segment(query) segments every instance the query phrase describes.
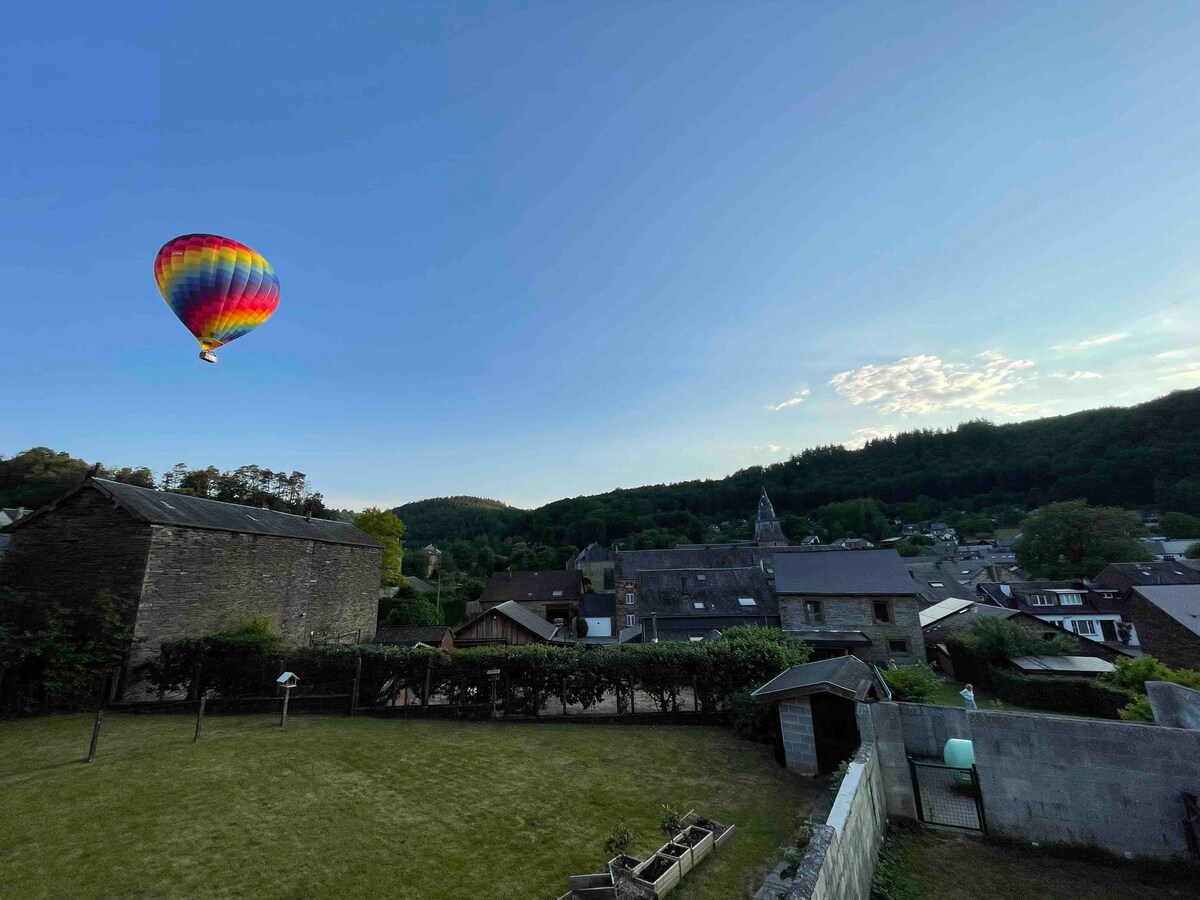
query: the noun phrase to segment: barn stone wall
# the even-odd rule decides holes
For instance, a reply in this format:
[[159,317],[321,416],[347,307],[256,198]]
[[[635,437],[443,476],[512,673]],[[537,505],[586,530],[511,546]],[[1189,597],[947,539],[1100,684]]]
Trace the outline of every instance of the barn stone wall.
[[[872,640],[872,646],[864,653],[870,661],[884,666],[893,658],[899,665],[926,661],[923,632],[920,625],[918,601],[912,596],[844,596],[784,594],[779,597],[780,614],[783,628],[789,630],[835,631],[860,631]],[[824,612],[824,623],[808,623],[805,618],[804,605],[805,600],[822,601]],[[873,601],[890,600],[894,621],[890,623],[876,622],[873,613]],[[890,639],[908,640],[907,652],[891,651],[888,644]]]
[[77,607],[91,605],[100,592],[109,592],[133,607],[140,595],[151,538],[151,527],[134,519],[96,490],[83,490],[61,500],[55,509],[32,518],[13,531],[0,576],[5,584],[27,596]]
[[275,626],[286,643],[301,646],[308,644],[312,632],[325,635],[360,630],[363,642],[375,636],[382,550],[280,537],[155,525],[153,531],[142,596],[135,627],[136,646],[134,664],[156,654],[162,640],[213,633],[255,618],[265,618]]

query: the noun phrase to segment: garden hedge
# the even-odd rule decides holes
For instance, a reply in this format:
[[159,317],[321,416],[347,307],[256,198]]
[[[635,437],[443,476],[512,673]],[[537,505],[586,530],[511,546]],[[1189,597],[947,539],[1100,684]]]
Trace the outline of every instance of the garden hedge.
[[1001,699],[1022,707],[1112,719],[1118,719],[1120,710],[1137,698],[1133,692],[1095,680],[1058,677],[1028,677],[997,669],[990,674],[994,689]]

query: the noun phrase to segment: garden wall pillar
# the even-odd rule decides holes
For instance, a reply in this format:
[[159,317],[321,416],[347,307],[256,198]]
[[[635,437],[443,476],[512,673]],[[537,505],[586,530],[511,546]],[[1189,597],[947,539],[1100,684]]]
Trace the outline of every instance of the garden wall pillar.
[[810,703],[807,695],[793,699],[781,700],[779,704],[779,713],[787,767],[802,774],[819,775]]

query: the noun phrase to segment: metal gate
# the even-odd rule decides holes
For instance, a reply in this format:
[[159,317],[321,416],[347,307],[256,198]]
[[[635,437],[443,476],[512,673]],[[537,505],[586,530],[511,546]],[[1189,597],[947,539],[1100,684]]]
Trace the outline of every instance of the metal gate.
[[950,767],[939,763],[918,761],[910,757],[909,762],[918,816],[924,823],[987,832],[977,771],[974,766],[967,768]]

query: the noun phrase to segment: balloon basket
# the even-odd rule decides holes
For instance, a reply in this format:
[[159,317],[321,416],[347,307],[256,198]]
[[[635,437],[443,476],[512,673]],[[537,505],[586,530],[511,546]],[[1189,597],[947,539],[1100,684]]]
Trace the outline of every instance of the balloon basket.
[[217,361],[217,357],[213,352],[206,350],[202,350],[199,355],[200,359],[206,362],[215,364]]

